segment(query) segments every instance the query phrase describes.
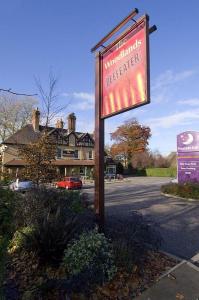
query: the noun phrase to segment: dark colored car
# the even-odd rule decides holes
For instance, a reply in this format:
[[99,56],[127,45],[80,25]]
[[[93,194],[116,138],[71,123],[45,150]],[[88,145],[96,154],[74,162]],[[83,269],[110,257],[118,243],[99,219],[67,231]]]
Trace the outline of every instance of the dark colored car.
[[81,189],[82,187],[82,181],[77,177],[65,177],[63,180],[56,183],[56,188],[64,188],[69,190],[76,189]]

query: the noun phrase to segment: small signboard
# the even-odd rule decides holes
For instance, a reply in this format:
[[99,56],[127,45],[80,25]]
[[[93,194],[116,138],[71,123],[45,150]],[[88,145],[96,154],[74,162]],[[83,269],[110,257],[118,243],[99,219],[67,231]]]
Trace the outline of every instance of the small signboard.
[[189,131],[181,133],[177,136],[177,140],[178,162],[178,182],[180,183],[193,182],[199,182],[199,132],[193,131]]
[[178,181],[179,183],[194,182],[199,182],[199,154],[198,152],[198,156],[190,156],[178,157]]
[[149,103],[150,99],[149,90],[149,61],[148,38],[149,31],[148,28],[148,20],[146,15],[133,26],[129,29],[113,43],[102,52],[101,61],[102,73],[101,71],[102,93],[102,100],[101,117],[104,118],[115,115],[133,108]]

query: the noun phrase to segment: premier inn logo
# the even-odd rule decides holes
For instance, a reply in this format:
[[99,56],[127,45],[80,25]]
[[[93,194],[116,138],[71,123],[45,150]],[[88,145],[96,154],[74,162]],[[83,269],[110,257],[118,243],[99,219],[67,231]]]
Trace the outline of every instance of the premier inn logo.
[[130,54],[131,53],[136,50],[141,46],[142,42],[142,40],[138,40],[136,39],[135,43],[127,48],[120,51],[119,55],[114,58],[114,59],[107,61],[104,65],[104,66],[106,70],[115,64],[123,58]]

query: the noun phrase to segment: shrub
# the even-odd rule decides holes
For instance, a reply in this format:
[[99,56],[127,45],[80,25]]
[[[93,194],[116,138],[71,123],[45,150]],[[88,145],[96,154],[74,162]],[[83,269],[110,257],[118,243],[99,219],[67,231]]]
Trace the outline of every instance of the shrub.
[[183,198],[188,198],[199,199],[199,184],[195,183],[189,183],[181,184],[172,183],[165,185],[161,187],[161,191],[164,193],[174,195],[179,196]]
[[15,217],[16,225],[20,227],[36,225],[39,223],[43,223],[43,220],[46,218],[47,214],[49,218],[53,218],[60,209],[61,215],[67,217],[68,215],[83,214],[87,211],[87,208],[85,207],[79,192],[73,191],[57,191],[57,190],[41,188],[42,189],[37,189],[30,191],[26,193],[25,197],[19,199],[17,203],[17,209]]
[[10,235],[13,231],[14,229],[12,221],[14,212],[15,206],[16,195],[11,191],[2,189],[0,188],[0,231],[0,235]]
[[[13,223],[13,217],[15,208],[15,204],[16,196],[12,191],[7,190],[0,187],[0,286],[2,287],[5,279],[7,254],[7,247],[12,234],[13,233],[15,229]],[[0,289],[0,299],[4,299],[3,293],[3,289],[1,287]]]
[[24,198],[20,199],[19,198],[16,216],[16,224],[18,228],[27,227],[35,228],[30,237],[22,233],[23,239],[27,240],[23,244],[24,250],[32,252],[36,254],[41,265],[49,264],[52,265],[58,265],[61,261],[63,256],[64,250],[67,246],[68,242],[74,238],[79,236],[83,229],[89,229],[94,227],[94,217],[93,213],[84,207],[79,193],[74,192],[41,189],[33,191],[26,194]]
[[9,244],[9,253],[12,253],[16,251],[20,251],[21,249],[30,247],[30,242],[31,244],[33,234],[35,229],[32,227],[28,226],[28,227],[21,228],[21,229],[16,231],[11,240]]
[[70,276],[79,276],[83,282],[83,284],[93,283],[100,284],[108,280],[112,279],[116,272],[116,268],[114,264],[113,255],[111,245],[103,233],[98,233],[97,230],[92,230],[94,231],[85,232],[81,234],[78,240],[75,240],[71,243],[70,243],[65,251],[64,259],[63,260],[63,264],[66,268]]
[[168,168],[147,168],[146,170],[146,174],[147,176],[162,177],[176,177],[176,173],[177,171],[175,167],[172,167]]
[[125,220],[121,219],[114,219],[108,220],[105,230],[107,236],[112,240],[114,256],[117,263],[117,266],[126,269],[126,271],[131,272],[133,267],[136,265],[140,265],[140,271],[143,264],[143,260],[146,256],[146,253],[150,250],[156,250],[160,247],[162,239],[158,230],[157,224],[155,224],[145,218],[140,214],[136,212],[133,212],[132,216]]
[[0,299],[5,299],[4,294],[3,285],[5,282],[6,267],[7,253],[7,248],[9,240],[7,236],[1,236],[0,234]]

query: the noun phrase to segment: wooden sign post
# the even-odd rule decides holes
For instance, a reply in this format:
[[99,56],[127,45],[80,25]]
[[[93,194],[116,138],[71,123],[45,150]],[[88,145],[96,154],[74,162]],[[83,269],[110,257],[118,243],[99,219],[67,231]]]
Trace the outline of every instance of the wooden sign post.
[[[104,47],[101,51],[97,52],[95,58],[95,202],[94,204],[99,226],[103,231],[104,223],[104,119],[129,110],[150,103],[149,62],[149,34],[157,29],[155,25],[149,29],[149,16],[145,15],[136,21],[132,18],[138,13],[138,9],[135,9],[124,19],[98,43],[91,49],[92,53],[100,47]],[[130,20],[134,20],[134,24],[129,27],[114,40],[105,47],[103,44],[109,39]]]

